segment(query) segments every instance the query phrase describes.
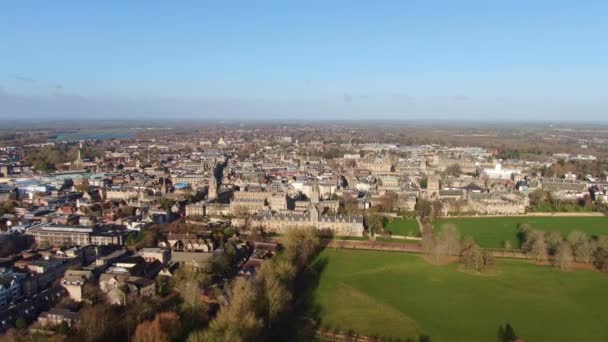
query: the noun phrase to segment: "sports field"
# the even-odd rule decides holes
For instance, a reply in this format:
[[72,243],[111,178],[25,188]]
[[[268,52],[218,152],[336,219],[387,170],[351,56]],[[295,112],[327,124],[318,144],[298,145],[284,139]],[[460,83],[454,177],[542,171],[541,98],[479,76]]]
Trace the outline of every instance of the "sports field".
[[503,248],[505,240],[510,240],[512,248],[518,248],[519,244],[517,237],[518,230],[517,228],[519,223],[527,223],[534,229],[538,229],[547,231],[554,230],[560,231],[565,237],[570,232],[574,230],[580,230],[586,232],[589,236],[608,235],[608,217],[486,217],[484,218],[451,218],[438,220],[435,226],[440,229],[443,224],[450,223],[455,225],[461,234],[462,237],[469,236],[473,237],[478,244],[483,247],[496,248]]
[[385,231],[390,231],[392,235],[411,236],[419,236],[420,230],[419,226],[416,220],[412,218],[403,219],[405,218],[398,218],[400,219],[395,219],[391,222],[388,222],[384,228]]
[[497,275],[475,275],[458,270],[458,265],[435,266],[428,263],[418,255],[376,251],[324,250],[316,261],[327,266],[321,271],[319,284],[315,292],[315,299],[320,308],[321,326],[349,330],[362,334],[406,339],[405,338],[422,334],[428,334],[432,341],[495,341],[499,325],[509,322],[518,335],[528,341],[608,341],[608,283],[608,276],[591,271],[558,272],[549,267],[538,266],[522,261],[500,260]]

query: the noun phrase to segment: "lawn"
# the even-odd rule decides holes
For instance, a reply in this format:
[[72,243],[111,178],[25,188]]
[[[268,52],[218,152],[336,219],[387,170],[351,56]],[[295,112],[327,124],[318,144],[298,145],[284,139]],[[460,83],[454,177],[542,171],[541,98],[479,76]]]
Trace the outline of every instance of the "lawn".
[[418,255],[375,251],[327,250],[322,252],[318,259],[321,264],[326,263],[315,291],[315,300],[320,308],[321,326],[354,331],[361,334],[405,338],[422,334],[428,334],[432,341],[495,341],[499,325],[508,322],[513,326],[517,334],[527,341],[608,341],[608,277],[593,271],[558,272],[549,267],[538,266],[522,261],[500,260],[497,275],[476,275],[459,271],[458,265],[436,266],[429,264]]
[[416,220],[412,218],[405,219],[400,217],[399,219],[395,219],[391,222],[388,222],[384,228],[385,231],[389,231],[394,235],[408,236],[406,235],[414,236],[419,236],[420,230],[418,224]]
[[420,244],[420,241],[418,240],[400,239],[388,237],[383,237],[379,236],[375,238],[377,242],[384,242],[397,243],[416,244]]
[[604,217],[489,217],[485,218],[450,218],[438,220],[435,226],[441,228],[442,225],[448,223],[454,224],[460,232],[462,236],[472,236],[478,244],[483,247],[496,248],[503,248],[505,240],[510,240],[513,248],[517,248],[519,244],[517,237],[517,227],[519,223],[527,223],[531,225],[533,229],[539,229],[547,231],[554,230],[559,230],[565,237],[570,232],[574,230],[580,230],[586,232],[589,236],[600,235],[608,235],[608,218]]
[[365,236],[334,236],[330,238],[334,240],[344,240],[361,241],[368,241],[369,239],[369,237]]

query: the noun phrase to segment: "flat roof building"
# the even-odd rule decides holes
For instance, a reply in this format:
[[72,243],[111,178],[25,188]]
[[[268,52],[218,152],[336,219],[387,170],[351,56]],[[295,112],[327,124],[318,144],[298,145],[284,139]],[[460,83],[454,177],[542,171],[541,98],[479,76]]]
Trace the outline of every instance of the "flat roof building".
[[127,232],[115,231],[103,231],[96,227],[74,226],[51,224],[44,225],[28,229],[25,233],[33,236],[38,246],[83,246],[91,244],[96,245],[122,245],[125,243]]

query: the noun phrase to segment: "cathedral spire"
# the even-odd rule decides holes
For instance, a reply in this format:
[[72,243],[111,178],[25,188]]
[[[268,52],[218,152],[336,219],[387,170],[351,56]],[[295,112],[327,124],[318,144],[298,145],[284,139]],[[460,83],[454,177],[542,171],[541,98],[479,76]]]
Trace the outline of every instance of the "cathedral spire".
[[71,164],[74,166],[71,166],[75,169],[79,170],[84,168],[84,164],[82,158],[81,151],[83,146],[81,141],[79,144],[78,152],[77,150],[77,156],[76,160]]

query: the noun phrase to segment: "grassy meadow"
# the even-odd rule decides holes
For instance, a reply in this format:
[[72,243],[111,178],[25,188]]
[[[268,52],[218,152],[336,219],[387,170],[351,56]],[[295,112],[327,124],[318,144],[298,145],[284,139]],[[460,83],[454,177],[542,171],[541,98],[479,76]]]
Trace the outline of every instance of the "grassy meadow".
[[527,223],[534,229],[538,229],[548,231],[555,230],[559,231],[566,237],[568,233],[574,230],[580,230],[585,232],[590,236],[608,235],[608,217],[481,217],[479,218],[450,218],[440,219],[435,223],[435,227],[441,229],[442,225],[449,223],[455,225],[462,237],[469,236],[473,237],[478,244],[482,247],[493,248],[503,248],[505,240],[510,240],[512,248],[518,248],[519,242],[517,236],[519,223]]
[[415,218],[397,218],[392,221],[387,223],[384,228],[385,233],[391,231],[391,234],[395,235],[408,236],[406,235],[415,236],[419,236],[420,232],[420,229],[417,222]]
[[461,271],[457,264],[438,266],[429,264],[418,255],[376,251],[363,251],[326,249],[318,256],[317,265],[323,265],[314,297],[322,327],[358,332],[362,334],[405,339],[412,336],[429,335],[432,341],[495,341],[499,325],[509,322],[518,334],[527,341],[608,341],[608,276],[592,271],[559,272],[547,266],[537,266],[524,261],[500,260],[496,274],[480,275]]

